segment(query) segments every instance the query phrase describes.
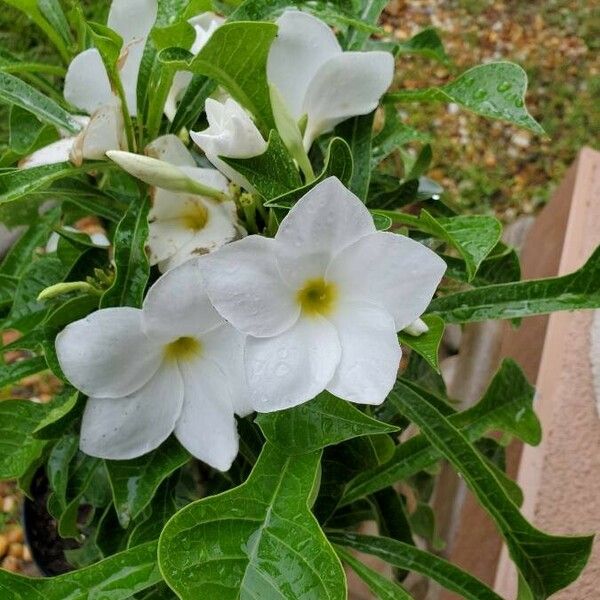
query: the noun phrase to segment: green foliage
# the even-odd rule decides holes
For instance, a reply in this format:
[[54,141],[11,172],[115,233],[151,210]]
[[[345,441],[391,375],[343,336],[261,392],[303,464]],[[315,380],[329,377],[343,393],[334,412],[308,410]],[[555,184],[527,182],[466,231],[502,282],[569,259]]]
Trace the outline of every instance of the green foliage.
[[440,87],[429,88],[422,90],[406,90],[388,94],[386,102],[430,101],[454,102],[477,114],[491,118],[508,121],[542,135],[545,131],[531,116],[525,107],[525,97],[527,78],[525,71],[519,66],[509,62],[497,62],[473,67],[450,83]]
[[435,315],[426,315],[423,320],[430,330],[418,336],[413,336],[404,332],[399,332],[399,338],[402,344],[410,348],[422,356],[435,370],[439,372],[438,352],[444,331],[444,321]]
[[340,563],[309,509],[309,502],[318,484],[319,452],[288,457],[267,442],[252,473],[246,482],[233,490],[194,503],[183,509],[170,520],[162,532],[159,544],[159,560],[161,571],[167,582],[183,600],[201,597],[218,597],[224,600],[242,597],[301,597],[306,594],[316,598],[342,600],[346,597],[345,577]]

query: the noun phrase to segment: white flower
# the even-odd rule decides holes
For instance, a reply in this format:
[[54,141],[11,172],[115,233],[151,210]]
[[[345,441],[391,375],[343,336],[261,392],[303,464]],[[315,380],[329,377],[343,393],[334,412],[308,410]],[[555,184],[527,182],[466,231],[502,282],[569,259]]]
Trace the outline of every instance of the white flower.
[[390,53],[377,51],[367,52],[343,52],[334,34],[326,24],[309,14],[295,10],[285,11],[277,21],[278,34],[270,49],[267,66],[268,81],[276,87],[283,98],[290,114],[297,122],[306,115],[307,121],[304,136],[304,149],[308,150],[316,137],[332,129],[339,123],[352,116],[367,114],[375,109],[381,96],[393,82],[394,60]]
[[253,191],[252,187],[245,178],[219,158],[221,156],[231,158],[250,158],[264,153],[267,148],[267,143],[247,112],[233,98],[227,98],[223,103],[210,98],[206,100],[205,107],[209,127],[201,132],[191,132],[190,134],[193,140],[203,151],[210,162],[232,181],[249,191]]
[[311,399],[324,389],[341,398],[360,403],[380,404],[394,385],[401,354],[396,333],[414,321],[426,308],[445,270],[445,262],[423,245],[402,235],[376,231],[370,213],[358,198],[333,177],[323,181],[301,198],[282,222],[274,240],[253,235],[224,247],[206,258],[203,269],[209,297],[220,314],[234,326],[246,334],[244,361],[249,388],[249,401],[257,412],[268,412],[295,406]]
[[203,258],[187,263],[160,278],[148,292],[142,309],[123,307],[103,309],[69,325],[56,338],[56,349],[61,368],[71,383],[89,397],[83,417],[80,446],[86,454],[108,459],[127,459],[140,456],[158,447],[172,432],[191,454],[217,469],[227,471],[238,452],[238,438],[234,413],[245,415],[250,411],[244,400],[244,381],[240,378],[243,336],[221,319],[209,302],[197,271]]
[[[224,23],[225,19],[212,12],[206,12],[187,20],[194,28],[196,33],[196,37],[190,51],[195,56],[203,47],[208,41],[216,29]],[[192,79],[192,73],[187,71],[180,71],[175,74],[173,82],[166,101],[164,110],[165,114],[170,121],[174,119],[177,109],[178,104],[184,95]]]
[[[107,25],[122,37],[123,43],[119,65],[120,76],[130,114],[134,116],[137,114],[137,81],[146,41],[155,22],[157,14],[157,0],[113,0],[108,17]],[[67,101],[88,114],[92,114],[101,107],[112,103],[115,97],[102,59],[97,49],[90,48],[77,55],[70,64],[65,79],[64,96]]]
[[[173,135],[166,135],[158,138],[146,148],[146,152],[153,160],[130,153],[108,153],[111,158],[131,174],[156,187],[152,189],[153,203],[149,215],[149,233],[148,246],[151,264],[158,264],[160,272],[165,272],[191,258],[214,251],[223,245],[241,237],[246,232],[238,222],[235,203],[231,200],[216,200],[206,195],[193,191],[193,185],[201,184],[222,194],[228,193],[229,181],[217,170],[197,167],[192,156],[180,139]],[[189,190],[183,191],[187,185]]]

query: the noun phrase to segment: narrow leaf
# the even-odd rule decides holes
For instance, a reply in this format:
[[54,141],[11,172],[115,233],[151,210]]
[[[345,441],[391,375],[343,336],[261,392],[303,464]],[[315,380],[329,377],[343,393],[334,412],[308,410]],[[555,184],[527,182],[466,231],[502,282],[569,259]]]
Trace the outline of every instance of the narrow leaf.
[[404,332],[399,332],[399,338],[402,344],[407,346],[419,354],[439,373],[439,368],[438,353],[444,330],[445,325],[443,320],[435,315],[424,315],[423,320],[430,330],[418,336],[413,336]]

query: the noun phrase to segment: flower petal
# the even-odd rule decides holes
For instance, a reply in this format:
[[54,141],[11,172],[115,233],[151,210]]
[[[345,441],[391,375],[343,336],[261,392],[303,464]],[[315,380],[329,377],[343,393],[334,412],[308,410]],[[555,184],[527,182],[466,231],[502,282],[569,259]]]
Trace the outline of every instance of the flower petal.
[[145,154],[153,158],[164,161],[177,166],[195,167],[196,165],[192,155],[180,138],[173,134],[167,134],[157,138],[145,148]]
[[391,390],[396,379],[401,357],[401,350],[396,333],[394,320],[388,312],[376,305],[359,302],[343,303],[329,319],[336,328],[341,344],[341,360],[332,381],[327,385],[327,390],[338,397],[357,403],[378,405],[383,402]]
[[37,150],[28,156],[22,159],[19,163],[19,168],[26,169],[46,165],[64,162],[68,162],[71,151],[75,142],[75,137],[68,137],[52,143]]
[[373,233],[375,229],[371,215],[365,205],[335,177],[330,177],[321,182],[301,198],[283,220],[275,237],[278,245],[278,260],[282,275],[294,289],[300,280],[317,274],[322,276],[327,266],[334,255],[363,236]]
[[142,310],[126,307],[100,309],[82,319],[69,324],[57,337],[55,342],[59,363],[68,380],[77,388],[89,396],[108,398],[122,397],[139,389],[155,374],[162,360],[162,354],[159,346],[151,343],[142,330]]
[[[192,237],[184,244],[178,247],[177,251],[167,258],[158,263],[160,272],[165,272],[189,260],[215,251],[227,243],[242,237],[243,230],[236,226],[237,219],[236,208],[234,202],[226,202],[218,203],[208,199],[203,200],[198,199],[208,211],[208,219],[206,225],[200,230],[192,233]],[[151,225],[151,229],[156,226],[160,227],[161,223],[157,222]],[[152,241],[149,245],[152,249]]]
[[87,125],[76,138],[71,153],[71,159],[76,165],[82,163],[83,159],[101,160],[106,158],[106,152],[113,150],[121,150],[127,147],[123,118],[119,101],[102,106],[93,113]]
[[257,412],[271,412],[296,406],[310,400],[326,388],[334,374],[340,359],[341,351],[338,336],[334,327],[324,317],[316,316],[309,318],[300,318],[292,328],[277,336],[268,338],[247,337],[245,349],[245,363],[250,395],[250,402]]
[[226,375],[211,360],[202,359],[193,362],[182,363],[180,367],[184,382],[184,402],[180,417],[175,427],[175,435],[181,443],[192,455],[218,470],[227,471],[238,453],[238,437],[234,411],[230,399]]
[[122,51],[119,70],[120,77],[129,112],[131,116],[137,116],[137,85],[138,77],[146,43],[146,38],[135,40],[125,45]]
[[157,0],[112,0],[111,7],[107,21],[107,25],[122,37],[125,46],[133,40],[147,39],[156,20],[158,5]]
[[247,180],[218,157],[243,158],[248,158],[262,154],[267,149],[267,144],[249,115],[234,99],[228,98],[224,103],[208,98],[205,104],[206,114],[209,125],[208,129],[198,132],[190,132],[191,138],[202,150],[210,162],[229,179],[245,189],[252,189]]
[[327,279],[339,286],[341,298],[362,300],[376,304],[384,308],[394,317],[397,331],[401,330],[420,316],[426,309],[446,269],[446,263],[432,251],[423,245],[405,236],[387,232],[378,232],[360,239],[337,255],[328,268]]
[[276,241],[257,235],[253,235],[222,247],[217,251],[202,258],[202,272],[206,282],[208,294],[218,312],[235,327],[245,333],[259,337],[276,335],[290,328],[298,318],[300,309],[293,292],[285,283],[280,276],[276,261]]
[[[187,228],[183,222],[177,218],[172,219],[156,220],[150,221],[149,226],[148,248],[150,264],[155,265],[167,261],[174,256],[193,239],[194,234],[193,230]],[[176,193],[162,190],[157,190],[155,197],[155,206],[158,198],[160,202],[167,202],[169,199],[178,200],[181,195]],[[152,218],[152,212],[149,217]],[[163,273],[166,269],[160,271]],[[178,201],[177,205],[181,205]]]
[[321,134],[329,131],[339,123],[352,116],[368,114],[376,108],[380,98],[392,83],[394,68],[394,57],[388,52],[372,51],[374,52],[345,52],[332,58],[322,65],[311,81],[304,98],[302,113],[309,115],[304,140],[305,149],[309,149],[314,139]]
[[180,101],[183,97],[193,77],[192,73],[188,71],[178,71],[175,75],[170,89],[165,102],[164,111],[165,116],[171,121],[173,121],[177,112],[178,106]]
[[147,293],[142,310],[142,326],[147,335],[153,339],[159,339],[165,343],[181,337],[192,336],[211,330],[222,322],[221,318],[213,307],[207,295],[199,270],[199,258],[188,262],[170,271],[158,279]]
[[92,48],[84,51],[76,56],[69,65],[65,79],[64,88],[64,97],[70,104],[91,114],[104,105],[113,102],[115,98],[112,92],[110,82],[104,65],[97,49]]
[[81,450],[86,454],[106,459],[124,460],[141,456],[155,449],[171,434],[180,415],[183,402],[183,382],[177,366],[164,364],[143,388],[134,393],[122,398],[89,398],[83,416],[80,443]]
[[235,413],[242,417],[246,416],[254,411],[249,402],[249,394],[245,376],[245,372],[243,359],[245,340],[246,336],[227,323],[223,324],[202,335],[201,339],[204,355],[215,363],[226,375],[230,391],[231,399]]
[[291,115],[297,120],[303,115],[303,101],[312,78],[326,61],[342,52],[341,48],[333,32],[325,23],[309,14],[294,10],[285,12],[276,22],[278,26],[278,34],[270,49],[267,65],[267,74],[269,82],[275,85],[281,94]]

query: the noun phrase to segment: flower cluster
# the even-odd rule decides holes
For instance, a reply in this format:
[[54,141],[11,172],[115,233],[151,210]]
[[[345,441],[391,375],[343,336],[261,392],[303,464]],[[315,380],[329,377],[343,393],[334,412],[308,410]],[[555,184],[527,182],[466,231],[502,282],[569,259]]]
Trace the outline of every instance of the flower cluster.
[[[195,456],[221,471],[229,468],[237,453],[236,416],[287,409],[309,401],[325,389],[344,400],[364,404],[381,404],[394,384],[401,356],[397,332],[406,328],[417,334],[424,330],[417,320],[428,305],[445,270],[445,264],[433,251],[404,235],[377,231],[371,214],[362,201],[333,176],[316,183],[307,176],[304,185],[313,184],[282,220],[272,238],[262,230],[249,235],[238,220],[240,188],[256,196],[252,184],[223,158],[247,159],[263,154],[268,146],[252,115],[222,88],[205,102],[207,128],[189,134],[213,168],[200,167],[180,137],[171,134],[160,136],[146,146],[144,155],[125,152],[120,100],[112,91],[98,50],[90,49],[77,56],[68,70],[64,97],[89,115],[78,138],[66,138],[28,158],[24,167],[69,158],[73,161],[107,156],[131,174],[151,186],[152,203],[147,244],[150,261],[163,274],[150,289],[141,308],[105,308],[67,326],[56,339],[57,357],[68,380],[89,397],[83,419],[80,448],[90,455],[111,459],[135,458],[157,447],[172,433]],[[267,79],[280,108],[301,134],[301,150],[307,152],[319,137],[347,118],[372,112],[392,80],[394,60],[388,52],[343,52],[331,28],[313,16],[296,10],[286,12],[277,20],[278,34],[267,59]],[[125,41],[119,68],[129,113],[136,115],[136,85],[144,47],[156,16],[156,0],[114,0],[108,23]],[[189,20],[197,35],[190,52],[198,53],[223,20],[209,12]],[[166,118],[173,120],[192,75],[182,70],[176,76],[165,107]]]

